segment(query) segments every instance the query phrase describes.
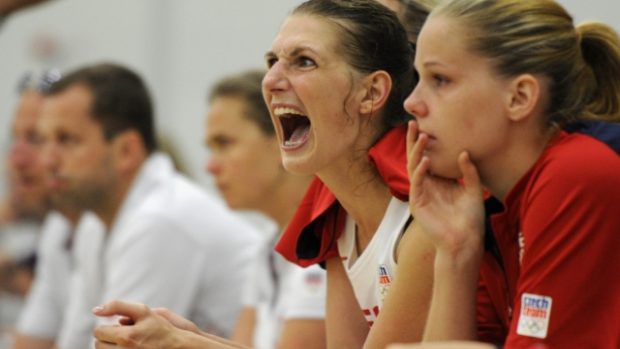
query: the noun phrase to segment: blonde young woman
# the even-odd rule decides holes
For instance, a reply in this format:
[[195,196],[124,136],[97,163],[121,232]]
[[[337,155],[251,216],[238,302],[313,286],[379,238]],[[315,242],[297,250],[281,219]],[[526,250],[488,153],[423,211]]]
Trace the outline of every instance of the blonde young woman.
[[[620,115],[620,41],[611,28],[598,22],[574,26],[570,16],[557,2],[546,0],[454,0],[443,3],[432,12],[420,35],[415,63],[421,80],[404,105],[416,118],[409,131],[412,213],[436,246],[434,291],[425,337],[428,341],[477,339],[476,330],[488,329],[487,336],[509,348],[528,348],[540,344],[553,348],[620,348],[620,311],[619,236],[620,156],[606,144],[588,135],[566,133],[562,127],[576,120],[618,120]],[[493,214],[487,224],[494,231],[492,244],[484,248],[485,213],[483,203],[483,187],[499,200],[487,207]],[[483,282],[478,285],[479,271]]]

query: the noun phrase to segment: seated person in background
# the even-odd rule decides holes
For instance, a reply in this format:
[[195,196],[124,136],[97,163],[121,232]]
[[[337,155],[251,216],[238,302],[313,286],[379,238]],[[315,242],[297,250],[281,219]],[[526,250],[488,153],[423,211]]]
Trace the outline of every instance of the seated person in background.
[[[101,223],[91,212],[80,215],[80,211],[73,208],[63,207],[52,202],[53,211],[49,213],[43,225],[37,255],[37,264],[34,282],[21,313],[17,324],[12,349],[45,349],[53,347],[59,334],[71,295],[71,286],[77,265],[77,242],[80,237],[75,235],[78,230],[89,239],[101,239],[103,228]],[[90,317],[85,317],[84,321],[90,321]]]
[[36,246],[42,221],[49,208],[49,202],[45,183],[44,168],[38,156],[39,144],[36,133],[36,123],[43,98],[31,75],[27,75],[19,85],[19,101],[12,120],[11,139],[7,162],[8,194],[0,203],[0,332],[9,331],[15,323],[23,298],[29,290],[34,267]]
[[[48,348],[52,346],[62,317],[62,312],[66,305],[71,261],[70,245],[73,239],[72,229],[79,217],[79,212],[57,206],[49,192],[45,167],[41,158],[40,139],[36,126],[40,117],[44,91],[60,77],[59,72],[51,70],[44,73],[41,79],[37,81],[32,80],[29,74],[20,84],[21,98],[13,124],[13,137],[10,156],[12,208],[22,216],[33,218],[38,221],[45,216],[42,226],[36,226],[40,234],[39,246],[36,255],[36,274],[24,307],[21,312],[13,340],[12,349],[29,349]],[[23,293],[28,289],[23,285]],[[26,260],[34,260],[33,256]]]
[[[274,128],[268,110],[262,97],[261,82],[264,76],[264,71],[253,71],[224,79],[215,85],[210,96],[206,132],[206,143],[211,152],[206,169],[214,175],[219,189],[231,209],[243,209],[258,210],[273,219],[281,230],[286,227],[300,202],[312,178],[308,176],[298,176],[286,172],[282,165]],[[232,337],[233,340],[259,349],[280,348],[325,348],[325,271],[316,265],[305,269],[288,262],[272,249],[278,237],[278,233],[254,265],[254,269],[246,286],[244,296],[244,309]]]
[[250,262],[256,255],[261,239],[253,228],[242,222],[190,181],[175,171],[168,156],[157,152],[151,101],[146,87],[138,75],[126,68],[113,64],[99,64],[82,68],[69,74],[53,85],[47,92],[39,125],[43,146],[43,157],[50,175],[51,194],[65,205],[91,210],[103,223],[105,231],[104,239],[92,239],[80,230],[76,241],[77,263],[72,278],[69,301],[56,344],[61,349],[83,349],[90,345],[96,321],[90,311],[96,305],[115,299],[124,299],[158,307],[166,307],[193,320],[201,328],[210,332],[229,335],[240,310],[240,285],[244,282]]
[[[272,218],[280,228],[286,226],[296,209],[312,178],[308,176],[297,176],[286,172],[282,166],[278,144],[269,112],[262,97],[261,82],[264,76],[264,71],[250,71],[223,79],[215,85],[210,93],[206,132],[206,143],[211,152],[206,169],[215,176],[217,186],[230,208],[257,210]],[[253,269],[244,290],[244,309],[231,338],[234,342],[259,349],[284,348],[325,348],[325,272],[317,266],[304,269],[287,262],[273,251],[273,240],[254,263]],[[143,319],[135,325],[118,327],[102,326],[96,330],[107,342],[116,343],[128,335],[138,338],[135,348],[149,347],[165,336],[172,337],[172,329],[168,327],[156,328],[161,337],[140,342],[151,332],[156,330]],[[105,306],[105,311],[99,315],[123,314],[120,309],[142,310],[138,305],[116,302]],[[165,321],[172,316],[168,311],[158,309],[144,313],[151,318]]]
[[[87,240],[100,239],[103,229],[99,220],[90,212],[80,216],[80,212],[70,207],[62,207],[62,201],[53,195],[38,196],[47,198],[52,210],[46,217],[41,230],[41,236],[36,257],[37,263],[35,280],[19,317],[11,349],[43,349],[52,347],[59,333],[65,309],[67,305],[72,273],[77,259],[75,244],[75,231],[80,230]],[[14,159],[20,159],[21,168],[26,169],[39,165],[39,170],[43,172],[43,165],[38,156],[39,148],[38,133],[35,127],[39,117],[42,100],[42,93],[51,83],[60,78],[58,71],[48,71],[36,86],[29,83],[25,85],[19,110],[30,110],[30,113],[21,112],[16,115],[14,131],[16,145],[19,138],[30,139],[31,147],[15,146],[11,149],[19,149],[23,153]],[[26,171],[28,178],[34,177],[32,171]],[[90,321],[91,316],[87,313],[85,321]],[[16,323],[14,318],[10,324]],[[79,227],[75,228],[79,220]],[[24,151],[31,148],[30,152]],[[14,185],[13,188],[21,188]],[[50,189],[46,187],[46,193]]]

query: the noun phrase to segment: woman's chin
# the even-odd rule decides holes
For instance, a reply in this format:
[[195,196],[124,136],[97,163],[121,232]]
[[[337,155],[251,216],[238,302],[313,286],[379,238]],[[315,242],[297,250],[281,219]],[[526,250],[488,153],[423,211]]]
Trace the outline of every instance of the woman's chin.
[[450,166],[446,165],[442,166],[438,164],[437,166],[433,166],[431,162],[430,173],[434,176],[443,178],[452,179],[457,179],[462,177],[462,174],[458,166]]
[[286,171],[292,174],[297,175],[313,175],[315,174],[306,161],[301,161],[301,159],[291,159],[283,158],[283,166]]

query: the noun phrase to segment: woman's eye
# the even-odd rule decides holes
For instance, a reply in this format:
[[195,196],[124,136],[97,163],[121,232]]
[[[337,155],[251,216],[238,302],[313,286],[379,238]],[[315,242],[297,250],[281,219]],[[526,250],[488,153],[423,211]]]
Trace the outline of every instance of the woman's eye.
[[304,56],[297,58],[298,65],[303,68],[308,67],[312,67],[316,66],[316,64],[314,60],[310,58]]
[[215,146],[218,150],[223,151],[224,151],[229,148],[233,145],[233,140],[229,138],[220,138],[222,139],[218,139]]
[[445,84],[449,83],[449,79],[444,76],[439,74],[436,74],[432,76],[435,83],[435,85],[439,87],[440,86],[447,85]]

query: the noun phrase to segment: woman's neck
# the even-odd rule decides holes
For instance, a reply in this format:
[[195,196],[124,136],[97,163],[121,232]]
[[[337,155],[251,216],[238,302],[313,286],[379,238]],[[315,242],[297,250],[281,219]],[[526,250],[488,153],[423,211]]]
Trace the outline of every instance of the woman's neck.
[[383,218],[391,197],[389,189],[376,170],[370,163],[367,157],[363,157],[363,161],[352,163],[345,168],[334,168],[317,175],[336,197],[349,216],[355,221],[357,228],[357,237],[363,250],[373,237]]
[[538,160],[547,147],[552,138],[558,133],[558,128],[552,127],[538,133],[533,133],[532,131],[517,133],[512,137],[513,141],[508,143],[507,150],[496,156],[494,160],[485,162],[482,164],[477,164],[482,183],[487,187],[496,198],[504,201],[512,189],[518,182],[532,167]]

